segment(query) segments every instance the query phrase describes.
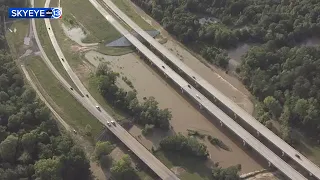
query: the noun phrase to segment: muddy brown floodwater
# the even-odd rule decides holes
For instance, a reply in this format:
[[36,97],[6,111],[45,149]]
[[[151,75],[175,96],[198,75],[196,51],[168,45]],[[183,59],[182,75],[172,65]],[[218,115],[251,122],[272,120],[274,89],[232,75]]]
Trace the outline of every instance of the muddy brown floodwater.
[[[251,95],[250,93],[238,79],[234,77],[227,74],[223,71],[210,64],[206,63],[204,59],[199,56],[196,57],[192,54],[180,43],[170,36],[168,32],[162,28],[162,26],[153,19],[142,10],[129,0],[125,0],[130,2],[135,12],[139,14],[143,19],[160,32],[162,36],[168,40],[164,45],[166,47],[174,53],[178,57],[187,65],[220,91],[224,93],[225,95],[231,99],[248,112],[252,114],[254,109],[254,105],[249,98]],[[247,47],[241,47],[240,50],[236,49],[233,57],[231,58],[239,59],[244,52],[248,50]],[[229,56],[232,56],[233,49],[229,53],[228,51]],[[237,62],[235,63],[240,62],[237,60],[233,60]],[[240,53],[237,53],[238,50]]]
[[[162,78],[153,70],[133,53],[121,56],[109,56],[103,55],[94,51],[89,51],[85,56],[88,61],[97,68],[99,63],[105,61],[110,62],[110,66],[112,70],[124,75],[131,80],[138,93],[138,97],[141,101],[143,97],[154,96],[157,101],[158,101],[161,108],[169,108],[172,112],[173,117],[171,123],[175,132],[180,132],[186,135],[187,133],[187,129],[196,130],[202,133],[210,135],[223,141],[231,150],[230,152],[216,148],[207,141],[203,142],[208,146],[209,153],[211,154],[211,159],[215,162],[219,162],[224,167],[237,164],[242,164],[242,172],[245,173],[261,169],[262,167],[223,133],[218,129],[205,117],[185,99]],[[145,139],[142,135],[142,138],[138,140],[150,149],[152,145],[156,146],[162,137],[157,135],[161,133],[153,133],[156,134],[150,138]],[[141,134],[141,128],[134,126],[129,132],[136,137]]]
[[[248,112],[252,114],[254,107],[248,96],[249,93],[239,81],[232,77],[226,74],[212,65],[200,61],[189,52],[171,40],[167,40],[169,41],[163,45],[168,48],[171,52],[181,59],[184,63],[196,72],[203,78],[225,95],[231,99],[241,107]],[[233,79],[232,83],[227,79]]]

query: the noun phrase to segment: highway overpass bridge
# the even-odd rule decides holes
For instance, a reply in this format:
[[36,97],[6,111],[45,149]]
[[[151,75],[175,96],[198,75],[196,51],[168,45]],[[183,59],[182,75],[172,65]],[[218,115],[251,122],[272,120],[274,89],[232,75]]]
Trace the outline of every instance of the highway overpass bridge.
[[[61,50],[58,43],[52,30],[51,24],[49,19],[45,20],[46,29],[49,35],[52,44],[58,56],[60,61],[70,77],[75,84],[83,95],[82,96],[72,88],[68,83],[59,73],[55,68],[47,56],[41,44],[36,28],[35,19],[31,19],[32,27],[36,42],[39,48],[42,57],[44,61],[50,70],[53,74],[61,83],[68,92],[81,104],[94,116],[114,134],[121,141],[138,157],[152,170],[163,180],[179,180],[179,178],[167,167],[162,163],[148,150],[121,126],[116,124],[117,125],[108,126],[106,122],[114,120],[104,109],[97,110],[96,105],[100,106],[97,101],[93,98],[83,85],[74,72],[73,72]],[[45,7],[48,7],[50,3],[50,0],[46,0]],[[31,0],[32,7],[34,7],[34,0]],[[89,96],[83,96],[84,94]]]
[[[223,94],[190,68],[183,63],[183,62],[157,41],[148,34],[141,28],[135,23],[124,13],[115,5],[109,0],[104,0],[105,3],[112,12],[126,24],[139,34],[142,38],[146,40],[152,48],[153,48],[157,51],[171,63],[177,69],[185,75],[189,77],[196,85],[201,87],[205,92],[204,94],[208,94],[216,100],[223,104],[225,108],[234,113],[234,116],[236,116],[254,129],[255,129],[258,134],[261,135],[267,139],[276,147],[280,149],[282,153],[288,156],[307,171],[313,176],[320,180],[320,170],[318,166],[313,163],[308,159],[292,147],[271,131],[259,122],[252,116]],[[133,43],[138,49],[137,45]],[[295,156],[299,154],[299,157]],[[154,61],[154,59],[151,60]]]
[[298,180],[307,179],[278,156],[243,128],[227,115],[216,106],[196,89],[192,86],[178,74],[167,65],[157,56],[152,52],[136,38],[127,30],[95,0],[89,0],[93,5],[111,24],[133,44],[141,54],[143,54],[152,64],[155,67],[160,71],[168,78],[170,79],[181,89],[182,93],[186,94],[196,102],[201,108],[205,110],[210,114],[220,120],[221,125],[225,125],[227,127],[242,139],[244,145],[248,144],[250,146],[266,159],[268,160],[269,164],[274,166],[284,173],[288,177],[291,179]]

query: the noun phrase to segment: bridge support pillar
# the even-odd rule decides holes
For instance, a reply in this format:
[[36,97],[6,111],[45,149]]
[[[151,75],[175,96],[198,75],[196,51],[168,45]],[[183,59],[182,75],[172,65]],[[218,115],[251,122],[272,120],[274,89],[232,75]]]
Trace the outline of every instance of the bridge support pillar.
[[167,74],[165,73],[164,74],[164,75],[167,79]]
[[271,167],[272,165],[270,161],[268,161],[268,167]]
[[185,93],[184,92],[183,88],[179,88],[181,89],[181,93]]
[[257,136],[259,137],[260,136],[260,132],[258,130],[257,132]]
[[244,139],[243,142],[243,146],[246,146],[246,143]]
[[235,112],[234,114],[234,118],[236,119],[237,118],[237,114]]
[[199,104],[199,108],[202,109],[203,108],[201,104]]
[[285,154],[283,150],[282,153],[282,157],[286,155]]
[[220,125],[222,128],[223,124],[222,121],[220,121]]
[[309,176],[312,177],[314,175],[310,172],[309,171]]

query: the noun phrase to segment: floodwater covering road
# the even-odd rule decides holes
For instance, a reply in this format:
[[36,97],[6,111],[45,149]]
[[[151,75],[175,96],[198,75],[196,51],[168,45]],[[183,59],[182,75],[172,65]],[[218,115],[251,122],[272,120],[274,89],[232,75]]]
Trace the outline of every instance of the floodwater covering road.
[[[145,97],[154,96],[157,101],[158,101],[161,108],[169,108],[172,112],[173,117],[171,123],[175,132],[181,132],[186,135],[188,129],[199,131],[201,133],[210,135],[223,141],[231,150],[230,152],[218,148],[212,145],[207,141],[204,142],[208,147],[209,152],[213,161],[218,162],[224,167],[234,165],[240,163],[242,164],[242,172],[245,173],[261,169],[261,165],[259,164],[233,142],[210,122],[213,118],[209,120],[205,117],[174,89],[161,77],[153,70],[133,53],[121,56],[109,56],[103,55],[94,51],[89,51],[85,56],[90,63],[97,67],[99,63],[105,61],[110,63],[112,70],[124,75],[130,80],[131,80],[138,94],[139,99],[141,100]],[[159,133],[154,133],[157,134],[149,138],[142,137],[140,140],[144,145],[150,148],[158,143],[162,136],[155,136]],[[141,130],[135,126],[129,132],[135,136],[141,135]]]
[[[262,169],[261,165],[252,158],[209,121],[214,119],[208,119],[205,117],[186,100],[161,77],[153,70],[133,53],[120,56],[109,56],[103,55],[94,51],[90,51],[85,54],[86,59],[93,65],[97,67],[99,63],[105,61],[110,62],[110,66],[112,70],[120,73],[127,77],[133,84],[138,93],[138,98],[142,101],[143,97],[154,96],[161,108],[169,108],[172,112],[173,117],[171,123],[174,129],[174,131],[186,134],[188,129],[199,131],[201,133],[210,135],[219,139],[228,146],[231,150],[230,152],[218,148],[212,145],[206,140],[205,142],[211,155],[212,160],[215,162],[219,162],[221,166],[225,167],[241,163],[242,165],[242,173],[245,173]],[[187,51],[178,45],[173,40],[169,40],[165,45],[168,49],[171,49],[181,57],[187,65],[196,71],[219,89],[240,105],[250,113],[253,111],[253,105],[245,94],[240,90],[238,90],[232,86],[222,78],[215,72],[214,67],[207,67],[201,62]],[[156,136],[145,138],[143,137],[139,140],[150,149],[153,145],[157,145],[160,140],[162,135]],[[141,129],[135,126],[129,131],[132,135],[137,136],[141,134]],[[160,133],[154,133],[157,135]]]

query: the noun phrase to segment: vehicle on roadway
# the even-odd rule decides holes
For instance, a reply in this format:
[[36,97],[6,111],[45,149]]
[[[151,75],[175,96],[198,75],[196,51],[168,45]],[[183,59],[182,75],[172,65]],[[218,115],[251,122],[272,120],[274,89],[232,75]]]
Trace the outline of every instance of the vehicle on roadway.
[[298,158],[301,159],[299,155],[297,154],[294,155]]
[[99,106],[96,106],[96,109],[101,112],[101,110]]
[[199,95],[197,93],[196,96],[198,99],[201,99]]
[[88,93],[87,95],[86,93],[86,97],[89,97]]
[[112,119],[111,123],[115,126],[116,126],[115,120],[114,122]]
[[191,90],[191,85],[189,85],[188,86]]
[[110,128],[111,127],[111,123],[108,121],[107,120],[107,124]]
[[76,134],[77,134],[77,132],[74,128],[73,130],[73,133]]
[[72,86],[70,89],[73,90]]

